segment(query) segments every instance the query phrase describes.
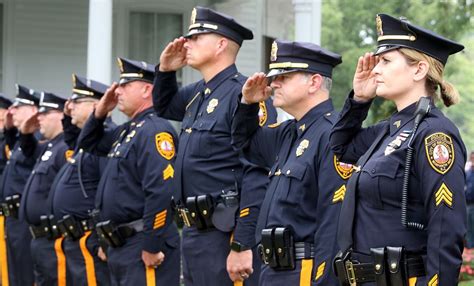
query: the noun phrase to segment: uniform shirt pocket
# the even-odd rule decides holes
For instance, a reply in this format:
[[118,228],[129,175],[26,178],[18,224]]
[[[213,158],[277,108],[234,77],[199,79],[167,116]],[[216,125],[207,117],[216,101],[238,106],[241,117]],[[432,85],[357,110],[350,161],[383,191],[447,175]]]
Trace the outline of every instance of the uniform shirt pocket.
[[300,163],[292,163],[294,164],[289,164],[284,167],[281,171],[283,176],[285,176],[287,183],[286,188],[284,191],[284,196],[283,196],[288,203],[294,203],[296,204],[300,202],[304,194],[305,190],[304,181],[304,177],[307,170],[306,164]]
[[194,137],[191,143],[190,149],[192,156],[208,158],[215,153],[216,136],[213,135],[213,130],[218,120],[214,119],[207,118],[203,119],[194,122],[193,126],[194,132],[197,132],[192,136]]

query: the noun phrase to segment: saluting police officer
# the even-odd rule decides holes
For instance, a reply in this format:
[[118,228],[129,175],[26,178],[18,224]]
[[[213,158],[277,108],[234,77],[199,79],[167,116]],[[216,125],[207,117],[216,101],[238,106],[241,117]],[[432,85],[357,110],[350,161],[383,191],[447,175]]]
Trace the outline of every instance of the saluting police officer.
[[[174,214],[170,204],[173,193],[172,184],[174,173],[174,160],[176,149],[175,133],[171,125],[165,120],[156,116],[152,106],[152,95],[154,67],[146,63],[118,58],[121,75],[120,82],[112,84],[101,99],[83,129],[79,139],[79,148],[101,155],[109,155],[109,160],[99,183],[96,203],[102,222],[96,225],[96,231],[109,245],[107,256],[112,285],[164,285],[179,286],[180,264],[179,236],[173,218]],[[108,132],[104,130],[104,119],[116,106],[132,120]]]
[[[195,7],[192,12],[188,35],[170,42],[160,56],[160,63],[156,68],[154,92],[154,105],[158,115],[168,119],[182,121],[182,131],[180,135],[180,149],[177,156],[176,167],[176,188],[179,194],[174,198],[178,201],[180,212],[187,225],[183,231],[183,257],[184,277],[186,286],[199,285],[233,285],[226,270],[226,259],[229,254],[229,270],[244,264],[240,276],[230,278],[240,280],[249,278],[256,262],[251,250],[255,243],[253,237],[258,211],[258,201],[262,198],[267,179],[264,171],[248,165],[242,182],[243,168],[237,152],[232,149],[230,132],[232,120],[239,101],[240,90],[246,78],[237,71],[235,61],[239,50],[244,40],[253,39],[253,33],[228,16],[204,7]],[[202,80],[179,89],[176,80],[176,71],[187,65],[197,70],[202,74]],[[261,102],[261,120],[264,124],[276,122],[276,113],[271,104]],[[230,249],[231,232],[235,224],[235,212],[238,208],[240,211],[235,236]],[[252,275],[250,281],[247,285],[257,285],[257,275]],[[239,207],[239,193],[241,198]]]
[[[10,156],[4,171],[0,190],[3,200],[2,207],[4,215],[7,217],[5,226],[6,230],[7,244],[7,260],[3,260],[8,270],[8,276],[2,276],[2,279],[8,279],[9,285],[31,285],[34,283],[33,266],[30,249],[31,235],[27,223],[18,220],[18,215],[21,197],[24,188],[27,180],[35,164],[35,159],[24,155],[18,141],[18,132],[14,133],[10,130],[14,128],[18,129],[24,121],[37,112],[40,97],[40,93],[21,85],[17,85],[17,94],[13,103],[9,110],[5,126],[8,139],[13,145],[10,152]],[[35,135],[38,139],[41,135],[36,131]]]
[[[65,137],[69,137],[67,141],[74,150],[74,155],[68,161],[58,174],[53,185],[50,193],[52,204],[52,212],[55,218],[60,219],[61,230],[66,232],[62,234],[67,238],[62,242],[67,261],[68,277],[68,283],[75,286],[90,285],[110,285],[109,274],[106,262],[102,261],[98,256],[99,243],[97,234],[94,230],[97,214],[93,212],[98,184],[107,163],[107,157],[99,156],[86,152],[79,148],[75,148],[78,134],[73,127],[76,126],[79,130],[83,128],[86,121],[108,88],[105,84],[79,76],[73,74],[73,84],[72,95],[66,104],[65,110],[66,114],[63,124],[65,129]],[[104,122],[108,129],[115,127],[109,119]]]
[[[376,54],[368,53],[359,58],[353,82],[353,91],[349,94],[339,118],[333,128],[330,138],[332,149],[343,160],[357,164],[357,171],[350,179],[341,211],[337,238],[341,252],[335,259],[335,269],[342,285],[457,285],[460,268],[462,261],[463,239],[466,232],[466,202],[464,190],[465,180],[464,168],[466,157],[466,150],[457,128],[434,104],[441,98],[445,106],[456,104],[459,96],[454,87],[443,79],[442,73],[449,56],[462,50],[463,46],[423,28],[412,24],[405,18],[398,19],[385,14],[379,14],[376,18],[378,37]],[[361,128],[375,95],[394,102],[398,110],[391,117],[372,126]]]
[[[261,207],[256,232],[257,240],[264,264],[260,277],[260,285],[334,285],[338,283],[330,272],[331,261],[336,249],[334,240],[340,204],[344,197],[345,181],[351,174],[351,166],[341,164],[329,149],[329,133],[336,116],[332,102],[329,96],[332,83],[332,69],[342,62],[339,55],[326,50],[315,44],[299,42],[275,41],[272,46],[270,69],[269,74],[257,73],[248,79],[242,90],[242,100],[233,123],[233,145],[243,151],[249,161],[272,169],[269,173],[270,181],[265,198]],[[295,119],[279,124],[260,129],[257,123],[258,102],[267,99],[274,89],[274,105],[293,115]],[[272,86],[267,86],[270,78]]]
[[[52,285],[66,285],[66,264],[62,247],[62,237],[52,226],[50,220],[50,209],[48,197],[52,183],[56,175],[71,154],[64,140],[62,122],[65,99],[48,92],[42,92],[40,100],[38,113],[34,114],[23,122],[20,128],[20,146],[24,155],[35,159],[36,163],[25,185],[21,200],[19,218],[29,224],[32,237],[31,244],[31,252],[34,265],[35,285],[41,286]],[[38,129],[45,141],[38,142],[34,135]]]
[[5,150],[5,147],[7,143],[5,139],[6,139],[4,134],[5,130],[5,118],[8,111],[8,109],[11,105],[12,103],[8,98],[4,97],[2,93],[0,93],[0,150],[4,150],[0,153],[0,175],[2,174],[6,164],[7,160],[8,160],[7,153]]

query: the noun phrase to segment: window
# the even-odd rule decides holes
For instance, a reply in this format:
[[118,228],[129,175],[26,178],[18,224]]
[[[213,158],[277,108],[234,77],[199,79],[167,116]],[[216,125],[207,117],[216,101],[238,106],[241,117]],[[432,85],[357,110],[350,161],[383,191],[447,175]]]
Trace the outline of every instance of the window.
[[[157,13],[151,12],[130,12],[129,49],[129,58],[135,60],[145,61],[151,64],[155,64],[159,62],[159,58],[162,51],[170,41],[182,35],[182,15],[180,14]],[[182,72],[178,70],[177,74],[178,84],[182,85]]]

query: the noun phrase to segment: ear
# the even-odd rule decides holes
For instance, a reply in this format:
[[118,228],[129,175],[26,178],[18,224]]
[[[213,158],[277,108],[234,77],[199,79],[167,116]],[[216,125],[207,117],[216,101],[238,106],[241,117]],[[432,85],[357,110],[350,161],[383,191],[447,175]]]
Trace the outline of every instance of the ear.
[[426,78],[427,75],[429,70],[429,64],[425,61],[419,61],[416,65],[416,69],[413,75],[413,80],[416,81],[420,81]]
[[143,83],[142,92],[142,97],[143,99],[147,99],[147,98],[151,97],[153,86],[153,85],[149,83],[145,83],[144,85]]
[[220,37],[217,42],[216,45],[216,55],[218,55],[222,53],[226,50],[229,43],[227,38],[223,37]]
[[309,89],[309,93],[314,93],[318,91],[320,89],[323,82],[323,77],[319,74],[314,74],[308,79]]

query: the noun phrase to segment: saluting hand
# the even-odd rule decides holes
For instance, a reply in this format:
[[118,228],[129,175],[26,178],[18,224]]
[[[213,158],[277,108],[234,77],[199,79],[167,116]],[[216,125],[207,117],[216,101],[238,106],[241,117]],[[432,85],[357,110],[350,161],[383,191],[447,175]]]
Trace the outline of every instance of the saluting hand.
[[175,71],[183,67],[187,64],[186,57],[186,50],[184,46],[186,39],[182,37],[180,37],[169,43],[166,47],[161,54],[160,59],[160,63],[159,70],[163,72]]
[[242,89],[242,103],[251,104],[263,101],[269,98],[272,92],[272,88],[268,85],[268,81],[265,74],[261,72],[256,73],[247,79]]
[[363,56],[359,57],[357,66],[353,81],[354,99],[358,101],[368,101],[372,99],[376,96],[376,86],[375,75],[373,72],[374,67],[378,64],[378,57],[374,56],[373,53],[367,53]]
[[97,118],[105,118],[109,112],[113,110],[116,106],[118,104],[118,100],[117,96],[115,92],[119,85],[115,82],[106,90],[106,91],[104,95],[100,100],[96,106],[94,116]]
[[143,250],[142,253],[142,260],[146,267],[152,267],[156,268],[157,267],[164,261],[165,257],[164,253],[163,252],[153,253],[148,252]]
[[38,118],[39,113],[37,112],[36,112],[28,118],[21,124],[20,129],[20,133],[25,134],[31,134],[40,128]]
[[71,107],[71,103],[72,103],[70,99],[68,99],[65,103],[63,111],[65,115],[70,117],[71,116],[71,112],[72,108]]
[[4,129],[10,129],[14,127],[13,122],[13,118],[12,111],[13,107],[9,107],[7,111],[4,116]]

